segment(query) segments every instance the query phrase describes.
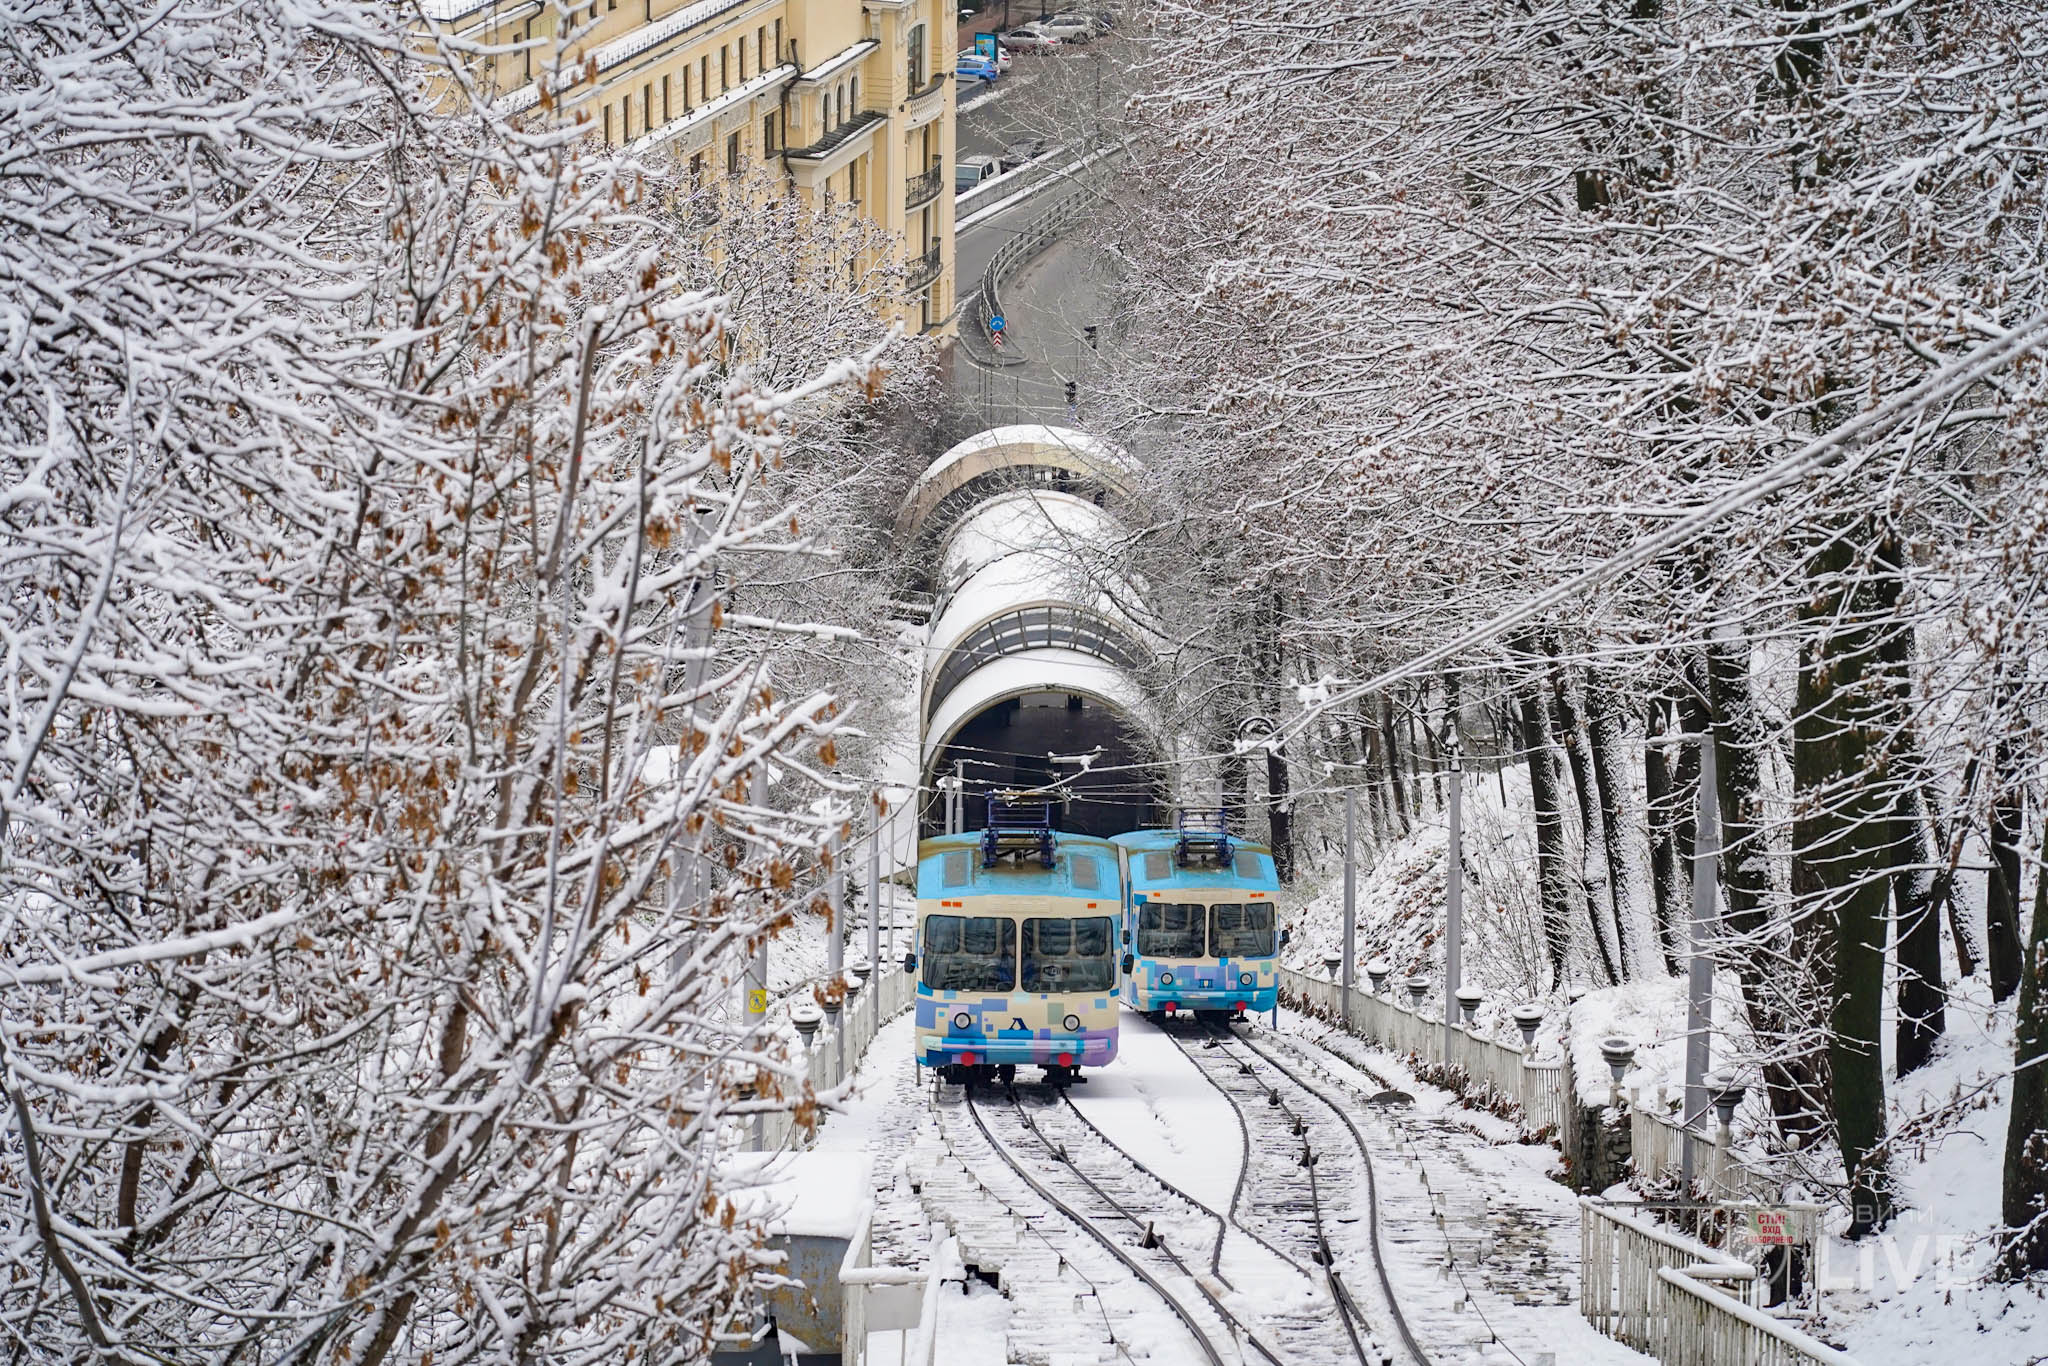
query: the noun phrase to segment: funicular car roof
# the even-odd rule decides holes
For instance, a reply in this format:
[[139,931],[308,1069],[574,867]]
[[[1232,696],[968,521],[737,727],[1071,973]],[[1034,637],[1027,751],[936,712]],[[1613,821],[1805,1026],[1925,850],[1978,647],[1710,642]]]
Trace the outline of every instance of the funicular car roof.
[[[1117,868],[1114,848],[1109,840],[1093,836],[1056,833],[1056,865],[1049,870],[1033,859],[1005,860],[994,869],[981,867],[981,831],[970,831],[959,834],[935,836],[920,841],[916,894],[919,901],[994,896],[1048,896],[1100,901],[1107,911],[1118,903]],[[944,855],[955,852],[966,854],[970,876],[965,886],[944,884]],[[1095,886],[1076,884],[1070,853],[1089,853],[1097,859]]]

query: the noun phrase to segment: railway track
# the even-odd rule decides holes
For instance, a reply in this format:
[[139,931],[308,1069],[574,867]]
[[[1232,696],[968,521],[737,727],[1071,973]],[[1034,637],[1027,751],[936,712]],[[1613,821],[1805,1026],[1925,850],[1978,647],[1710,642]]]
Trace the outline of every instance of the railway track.
[[[1412,1366],[1429,1366],[1428,1358],[1407,1322],[1388,1277],[1381,1241],[1376,1177],[1369,1145],[1341,1101],[1296,1063],[1285,1060],[1225,1027],[1208,1027],[1196,1047],[1183,1034],[1167,1030],[1175,1042],[1234,1109],[1246,1134],[1247,1158],[1232,1205],[1232,1218],[1260,1220],[1274,1241],[1321,1273],[1358,1360],[1376,1366],[1402,1359]],[[1362,1216],[1373,1274],[1354,1285],[1344,1277],[1334,1237]],[[1242,1215],[1239,1208],[1248,1198],[1254,1213]],[[1353,1153],[1356,1161],[1331,1159]]]
[[[1024,1189],[1003,1198],[1024,1219],[1033,1197],[1055,1217],[1038,1219],[1035,1232],[1065,1263],[1102,1262],[1087,1256],[1091,1244],[1165,1309],[1209,1366],[1247,1366],[1262,1359],[1274,1366],[1291,1366],[1258,1351],[1253,1334],[1220,1300],[1212,1278],[1180,1253],[1184,1247],[1200,1261],[1213,1234],[1203,1227],[1210,1217],[1196,1206],[1175,1209],[1170,1216],[1137,1207],[1143,1190],[1159,1185],[1152,1173],[1124,1159],[1121,1172],[1104,1154],[1120,1152],[1091,1138],[1084,1144],[1077,1136],[1089,1132],[1077,1124],[1069,1135],[1048,1133],[1032,1110],[1054,1115],[1062,1106],[1054,1088],[1008,1087],[993,1095],[968,1087],[964,1108],[985,1153]],[[1125,1294],[1117,1305],[1126,1322],[1111,1334],[1121,1359],[1130,1360],[1132,1347],[1159,1337],[1157,1324],[1145,1325]],[[1012,1277],[1012,1291],[1031,1288]]]

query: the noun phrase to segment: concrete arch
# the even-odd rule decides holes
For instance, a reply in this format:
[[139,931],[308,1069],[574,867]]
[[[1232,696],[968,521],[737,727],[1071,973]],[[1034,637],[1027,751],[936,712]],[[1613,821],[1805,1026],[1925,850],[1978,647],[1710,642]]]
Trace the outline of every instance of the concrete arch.
[[1035,424],[1020,424],[989,429],[961,441],[932,463],[907,492],[897,514],[895,534],[904,545],[944,537],[954,522],[990,496],[1008,489],[1031,485],[1074,491],[1095,502],[1127,497],[1135,490],[1139,465],[1115,444],[1071,429]]
[[[1121,449],[1084,433],[1036,424],[986,430],[948,450],[912,487],[899,510],[897,533],[927,572],[935,610],[925,633],[919,771],[926,793],[941,772],[966,778],[970,804],[994,788],[1056,784],[1068,800],[1062,823],[1083,833],[1108,834],[1135,827],[1156,814],[1159,768],[1169,745],[1145,686],[1157,645],[1142,623],[1144,593],[1120,565],[1115,546],[1127,534],[1113,507],[1135,491],[1138,468]],[[936,825],[936,804],[927,808],[927,829]]]

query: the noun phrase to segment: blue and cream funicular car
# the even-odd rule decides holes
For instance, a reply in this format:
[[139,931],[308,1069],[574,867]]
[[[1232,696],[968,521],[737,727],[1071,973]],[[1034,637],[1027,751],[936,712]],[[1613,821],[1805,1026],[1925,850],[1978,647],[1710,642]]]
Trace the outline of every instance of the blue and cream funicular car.
[[1278,880],[1270,849],[1231,837],[1224,811],[1183,810],[1174,828],[1136,831],[1113,838],[1122,853],[1125,892],[1124,943],[1129,950],[1121,999],[1146,1014],[1187,1012],[1233,1016],[1272,1009],[1277,1001],[1277,957],[1283,934],[1277,925]]
[[949,1081],[1011,1080],[1019,1064],[1037,1066],[1054,1085],[1077,1081],[1081,1068],[1106,1066],[1117,1053],[1118,918],[1121,907],[1117,851],[1108,840],[1055,831],[1049,804],[991,802],[990,824],[984,831],[931,837],[919,843],[916,945],[904,967],[916,974],[916,1058]]

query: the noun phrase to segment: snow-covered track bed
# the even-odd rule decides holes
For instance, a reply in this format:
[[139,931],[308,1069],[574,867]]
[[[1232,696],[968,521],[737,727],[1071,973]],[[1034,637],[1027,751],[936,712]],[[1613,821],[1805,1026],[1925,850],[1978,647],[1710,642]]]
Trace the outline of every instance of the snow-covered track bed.
[[[949,1127],[962,1110],[971,1122],[950,1145],[955,1154],[972,1160],[975,1137],[987,1159],[975,1165],[977,1180],[1018,1214],[1025,1226],[1018,1249],[1034,1243],[1057,1254],[1041,1273],[1006,1268],[1003,1284],[1019,1307],[1011,1314],[1010,1361],[1073,1360],[1077,1300],[1073,1280],[1057,1281],[1068,1265],[1088,1278],[1112,1322],[1114,1342],[1100,1345],[1117,1359],[1246,1366],[1244,1326],[1219,1302],[1204,1267],[1215,1234],[1213,1217],[1170,1192],[1074,1115],[1053,1088],[1021,1087],[994,1093],[970,1089],[964,1107],[940,1107]],[[1048,1283],[1057,1288],[1051,1313],[1025,1311],[1026,1299],[1043,1299]],[[1043,1344],[1018,1340],[1020,1324],[1033,1324],[1050,1339]],[[1259,1352],[1275,1366],[1292,1366]]]
[[[1382,1243],[1382,1211],[1371,1146],[1350,1113],[1359,1099],[1305,1066],[1299,1056],[1285,1056],[1249,1037],[1227,1029],[1211,1035],[1216,1049],[1185,1049],[1252,1126],[1258,1110],[1273,1112],[1286,1129],[1261,1141],[1256,1127],[1252,1128],[1253,1150],[1277,1146],[1294,1161],[1305,1151],[1313,1156],[1311,1203],[1320,1203],[1320,1217],[1307,1235],[1332,1255],[1318,1261],[1330,1275],[1332,1293],[1372,1337],[1370,1360],[1429,1366],[1429,1360],[1407,1319],[1389,1276]],[[1247,1164],[1247,1186],[1271,1169],[1270,1153],[1259,1164]],[[1285,1203],[1267,1230],[1276,1235],[1291,1207]],[[1364,1226],[1361,1237],[1339,1237],[1362,1218]],[[1248,1079],[1251,1087],[1223,1085],[1226,1078]],[[1203,1061],[1204,1052],[1224,1059],[1221,1064]],[[1357,1249],[1347,1269],[1346,1245]],[[1354,1264],[1358,1257],[1370,1263],[1363,1271]],[[1256,1093],[1256,1103],[1240,1104]]]
[[1376,1342],[1373,1324],[1344,1280],[1331,1245],[1333,1229],[1371,1215],[1371,1168],[1351,1156],[1349,1135],[1333,1132],[1337,1121],[1301,1095],[1288,1096],[1268,1065],[1240,1048],[1227,1029],[1206,1026],[1195,1036],[1169,1026],[1166,1032],[1235,1111],[1244,1137],[1246,1156],[1230,1206],[1231,1222],[1248,1236],[1275,1250],[1303,1275],[1322,1283],[1334,1312],[1321,1325],[1298,1325],[1286,1336],[1301,1347],[1301,1358],[1334,1361],[1346,1356],[1368,1366],[1392,1359]]

